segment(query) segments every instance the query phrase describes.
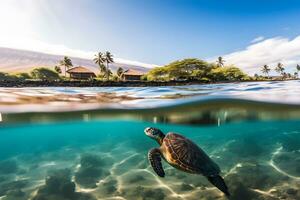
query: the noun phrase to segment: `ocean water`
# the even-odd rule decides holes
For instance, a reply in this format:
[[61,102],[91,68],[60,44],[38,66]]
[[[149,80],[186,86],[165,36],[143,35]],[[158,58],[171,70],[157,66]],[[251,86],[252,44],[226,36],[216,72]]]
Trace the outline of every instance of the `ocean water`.
[[[300,81],[280,82],[245,83],[149,88],[0,88],[0,199],[12,200],[69,200],[73,199],[88,200],[92,199],[141,200],[179,200],[222,199],[251,200],[300,199]],[[190,174],[175,169],[163,160],[163,165],[166,175],[163,179],[156,175],[148,162],[147,154],[150,149],[159,146],[156,142],[144,134],[145,127],[155,127],[161,129],[164,133],[175,132],[187,137],[203,149],[221,169],[221,175],[227,184],[231,197],[227,197],[215,187],[202,175]]]

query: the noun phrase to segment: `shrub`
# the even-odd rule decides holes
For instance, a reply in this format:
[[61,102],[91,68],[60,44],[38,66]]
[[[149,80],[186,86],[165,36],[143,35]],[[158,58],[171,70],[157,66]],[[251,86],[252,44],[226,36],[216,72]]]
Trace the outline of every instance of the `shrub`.
[[234,66],[229,66],[225,67],[221,67],[213,69],[212,70],[209,74],[208,77],[209,77],[214,81],[240,81],[250,79],[247,77],[249,76],[244,73],[238,68]]
[[22,72],[24,73],[18,73],[17,72],[16,77],[21,80],[31,79],[32,78],[29,73]]
[[50,69],[41,67],[42,68],[36,68],[31,71],[31,74],[32,78],[36,79],[47,80],[59,80],[60,78],[58,73]]
[[18,77],[14,75],[11,75],[7,73],[0,72],[0,81],[13,81],[18,79]]

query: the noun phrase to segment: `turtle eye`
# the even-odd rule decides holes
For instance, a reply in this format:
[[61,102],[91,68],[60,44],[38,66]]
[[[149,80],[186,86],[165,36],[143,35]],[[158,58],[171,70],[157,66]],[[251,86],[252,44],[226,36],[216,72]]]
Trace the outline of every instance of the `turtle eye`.
[[145,129],[146,132],[150,132],[152,129],[148,127],[148,128]]
[[145,129],[145,132],[149,133],[153,135],[155,135],[155,132],[153,128],[149,127]]
[[151,131],[153,135],[157,135],[158,133],[159,132],[155,129],[152,129],[151,127]]
[[152,135],[156,135],[157,133],[157,132],[153,127],[152,129],[151,127],[146,130],[149,131]]

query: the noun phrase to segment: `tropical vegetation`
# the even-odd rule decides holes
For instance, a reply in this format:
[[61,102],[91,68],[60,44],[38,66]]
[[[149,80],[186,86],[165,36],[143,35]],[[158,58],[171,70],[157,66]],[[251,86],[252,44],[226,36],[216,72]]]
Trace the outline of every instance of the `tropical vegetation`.
[[264,65],[261,70],[263,74],[264,74],[268,77],[269,77],[269,73],[271,70],[271,69],[268,65]]
[[125,70],[121,67],[119,67],[116,72],[117,78],[119,81],[123,80],[124,78],[124,73],[125,73],[129,70]]
[[218,57],[217,61],[216,61],[218,66],[220,67],[224,67],[225,62],[223,58],[224,57],[219,56],[221,57]]
[[59,61],[60,66],[63,66],[64,68],[65,78],[66,76],[66,71],[73,66],[71,59],[69,57],[65,56],[61,61]]
[[286,68],[284,68],[282,63],[279,62],[277,65],[277,68],[276,66],[275,71],[281,75],[282,77],[283,78],[284,78],[285,72],[284,73],[285,69]]
[[50,69],[43,67],[39,68],[36,68],[31,71],[31,76],[33,79],[46,80],[59,80],[60,78],[58,73]]
[[6,73],[0,72],[0,80],[9,81],[13,80],[17,80],[19,78],[17,76]]
[[[113,75],[112,71],[109,68],[109,64],[114,62],[113,56],[109,51],[103,52],[105,53],[100,52],[97,54],[96,54],[94,59],[92,60],[99,66],[100,72],[100,77],[106,77],[107,80],[109,80],[109,77]],[[106,63],[106,67],[105,65]]]
[[51,81],[56,80],[60,80],[61,78],[57,72],[45,67],[39,67],[34,69],[29,73],[24,73],[26,72],[21,73],[13,74],[4,73],[0,72],[0,80],[8,81],[25,80],[46,80]]
[[58,74],[61,74],[62,72],[61,68],[59,66],[55,66],[54,69]]
[[280,62],[279,62],[274,69],[274,71],[280,75],[280,78],[275,76],[269,76],[269,74],[272,70],[268,65],[265,65],[261,67],[261,72],[266,76],[262,76],[257,74],[254,75],[254,80],[268,80],[273,79],[271,80],[276,80],[283,79],[281,80],[290,79],[298,79],[299,77],[300,66],[298,63],[296,66],[294,74],[285,72],[285,70],[284,65]]
[[105,76],[106,72],[106,68],[104,64],[105,60],[104,56],[102,52],[98,52],[100,53],[96,54],[94,60],[93,58],[94,63],[98,65],[100,72],[101,75],[104,76]]
[[[161,67],[155,67],[142,77],[141,80],[146,81],[190,81],[211,82],[234,81],[261,80],[266,80],[277,79],[269,75],[272,70],[268,65],[264,65],[260,68],[263,75],[256,74],[252,77],[249,76],[236,66],[232,65],[225,65],[225,61],[222,57],[218,57],[216,61],[212,63],[196,58],[189,58],[175,61]],[[0,72],[0,80],[8,81],[21,80],[46,80],[50,81],[67,80],[71,80],[66,75],[66,71],[73,66],[72,60],[69,57],[65,56],[58,64],[51,69],[46,67],[38,67],[27,73],[25,72],[13,74],[3,73]],[[124,81],[124,73],[129,71],[120,67],[113,73],[110,68],[110,64],[114,62],[113,55],[107,51],[105,52],[100,52],[95,55],[93,62],[98,65],[100,73],[96,78],[90,80],[97,80],[101,81],[105,80],[120,81]],[[283,64],[279,62],[273,70],[279,74],[282,80],[286,79],[299,78],[300,67],[297,63],[294,74],[286,73]],[[62,67],[64,67],[64,75],[62,75]]]
[[296,67],[297,72],[299,72],[300,70],[300,65],[298,63]]
[[207,82],[224,81],[236,81],[249,80],[249,76],[244,73],[238,68],[232,65],[230,67],[220,63],[224,63],[223,59],[218,59],[219,63],[216,64],[207,62],[199,59],[193,58],[179,60],[162,67],[158,67],[151,70],[149,72],[146,76],[146,79],[150,81],[161,81],[184,80],[188,80],[192,81],[194,80]]

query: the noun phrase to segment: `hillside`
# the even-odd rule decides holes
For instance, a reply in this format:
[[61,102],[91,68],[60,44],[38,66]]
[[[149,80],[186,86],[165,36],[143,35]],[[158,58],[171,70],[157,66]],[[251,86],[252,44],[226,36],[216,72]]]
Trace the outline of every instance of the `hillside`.
[[[53,67],[58,64],[59,60],[60,60],[64,57],[60,55],[53,55],[37,52],[21,50],[16,49],[4,48],[0,47],[0,72],[10,72],[15,73],[13,72],[29,71],[33,68],[39,66]],[[98,66],[94,64],[92,60],[80,58],[71,57],[74,66],[84,66],[88,68],[98,74]],[[149,70],[148,68],[132,65],[121,63],[114,63],[109,66],[114,71],[119,67],[126,69],[133,69],[145,72]]]

